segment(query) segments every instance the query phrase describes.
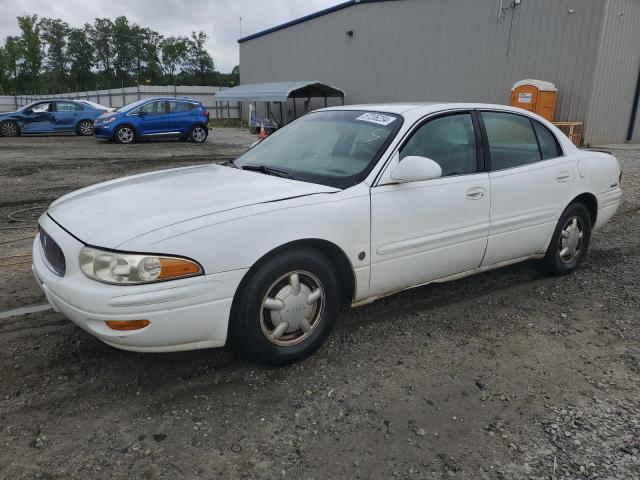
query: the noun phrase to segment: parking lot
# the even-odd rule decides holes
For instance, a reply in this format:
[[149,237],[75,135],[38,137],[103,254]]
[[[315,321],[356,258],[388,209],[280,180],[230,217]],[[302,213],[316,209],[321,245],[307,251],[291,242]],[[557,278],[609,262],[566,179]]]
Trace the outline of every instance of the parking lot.
[[[109,348],[51,310],[0,319],[0,478],[298,478],[405,478],[410,479],[475,478],[640,478],[640,150],[615,150],[623,168],[623,203],[616,217],[593,237],[588,257],[575,275],[547,278],[532,261],[449,283],[417,288],[342,314],[332,338],[312,357],[298,365],[268,369],[244,360],[230,348],[166,354],[135,354]],[[74,136],[0,138],[0,312],[45,301],[30,273],[30,250],[36,219],[51,201],[67,192],[111,178],[153,170],[232,159],[247,148],[256,137],[237,129],[219,128],[202,146],[183,142],[157,142],[122,146]]]

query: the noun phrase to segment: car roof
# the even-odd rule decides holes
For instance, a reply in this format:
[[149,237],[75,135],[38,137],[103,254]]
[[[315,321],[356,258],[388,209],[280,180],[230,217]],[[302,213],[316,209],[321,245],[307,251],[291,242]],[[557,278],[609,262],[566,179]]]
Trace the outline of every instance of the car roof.
[[479,103],[447,102],[408,102],[404,103],[385,103],[371,104],[349,105],[330,107],[319,110],[320,111],[345,110],[370,111],[405,115],[410,112],[411,116],[416,115],[422,115],[445,110],[464,109],[485,109],[511,111],[520,113],[527,112],[520,108],[497,104]]

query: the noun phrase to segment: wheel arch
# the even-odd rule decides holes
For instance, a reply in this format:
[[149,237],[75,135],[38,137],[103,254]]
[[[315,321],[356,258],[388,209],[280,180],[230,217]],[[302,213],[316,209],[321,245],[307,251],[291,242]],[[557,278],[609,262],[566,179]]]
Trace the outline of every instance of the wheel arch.
[[133,123],[129,122],[122,122],[113,128],[112,139],[113,139],[115,140],[115,136],[117,131],[120,127],[126,126],[131,128],[133,131],[136,138],[138,137],[138,131],[136,127]]
[[79,132],[80,126],[81,123],[86,121],[91,122],[92,126],[94,122],[95,121],[90,118],[81,118],[81,119],[77,121],[75,130],[77,131],[75,132]]
[[578,203],[583,204],[589,212],[591,221],[592,228],[596,224],[598,212],[598,205],[596,196],[593,193],[585,192],[578,195],[569,202],[568,206]]
[[8,122],[15,124],[18,130],[18,134],[19,136],[22,132],[22,126],[20,121],[14,118],[7,118],[0,120],[0,125],[1,125],[5,123],[10,123]]
[[343,296],[341,300],[341,304],[343,308],[350,306],[356,291],[356,276],[352,265],[346,253],[336,244],[327,240],[315,238],[307,238],[292,241],[279,246],[271,250],[260,257],[244,275],[234,295],[231,311],[231,316],[233,317],[239,295],[244,288],[254,272],[271,258],[292,248],[304,248],[321,253],[328,259],[335,270],[342,288]]

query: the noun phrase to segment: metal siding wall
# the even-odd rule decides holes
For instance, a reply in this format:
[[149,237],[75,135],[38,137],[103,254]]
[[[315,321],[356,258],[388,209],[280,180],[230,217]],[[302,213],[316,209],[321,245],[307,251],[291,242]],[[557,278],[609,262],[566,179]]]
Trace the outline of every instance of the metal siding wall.
[[[514,11],[508,11],[506,19],[497,21],[499,0],[402,0],[395,2],[361,4],[278,31],[240,44],[241,83],[309,79],[323,81],[345,89],[348,103],[404,101],[474,101],[509,103],[512,83],[525,78],[537,78],[554,82],[559,89],[556,113],[556,120],[586,121],[593,85],[593,73],[607,2],[600,0],[526,0]],[[511,15],[513,23],[508,57],[507,52]],[[354,30],[353,39],[346,36],[347,30]]]
[[[604,21],[604,29],[595,71],[595,81],[591,96],[591,104],[585,126],[585,141],[593,144],[604,143],[622,143],[626,141],[636,84],[640,67],[640,2],[636,0],[608,0]],[[633,141],[640,142],[640,118],[637,118]]]

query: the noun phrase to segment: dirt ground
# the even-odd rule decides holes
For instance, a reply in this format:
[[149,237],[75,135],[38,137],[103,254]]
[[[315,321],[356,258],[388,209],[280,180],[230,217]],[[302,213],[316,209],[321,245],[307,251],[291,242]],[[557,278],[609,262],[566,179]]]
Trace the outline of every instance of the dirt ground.
[[[264,368],[241,358],[230,348],[158,355],[126,353],[103,345],[52,310],[0,319],[0,479],[77,479],[269,478],[533,479],[640,478],[640,151],[615,151],[623,167],[624,200],[617,217],[593,237],[590,252],[579,272],[565,278],[547,278],[532,261],[446,284],[414,289],[343,314],[327,344],[310,359],[288,368]],[[78,137],[0,138],[0,311],[45,302],[29,271],[33,221],[52,200],[68,191],[106,179],[148,170],[230,159],[248,147],[254,137],[231,129],[220,129],[202,146],[176,142],[149,143],[123,147]]]

